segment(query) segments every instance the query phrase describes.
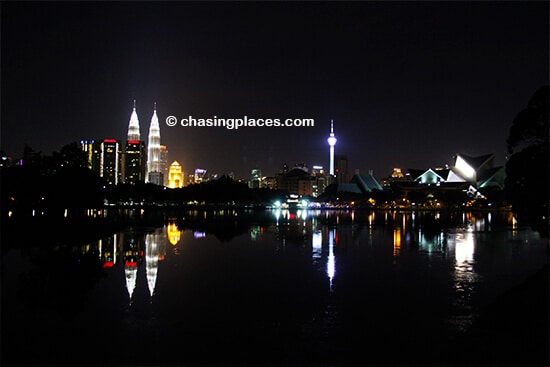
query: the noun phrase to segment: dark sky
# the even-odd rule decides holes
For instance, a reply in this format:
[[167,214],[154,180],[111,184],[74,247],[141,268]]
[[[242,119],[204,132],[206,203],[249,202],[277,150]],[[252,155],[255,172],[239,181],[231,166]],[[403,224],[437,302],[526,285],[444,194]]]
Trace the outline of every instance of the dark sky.
[[[336,153],[349,155],[350,169],[373,170],[377,178],[388,176],[393,167],[420,168],[443,166],[458,152],[475,156],[494,152],[498,164],[505,164],[506,140],[513,118],[524,107],[537,88],[549,82],[549,2],[410,2],[163,2],[121,2],[1,3],[1,147],[7,152],[19,158],[25,143],[46,154],[76,140],[112,137],[125,140],[134,98],[136,99],[142,139],[146,139],[155,101],[161,124],[161,143],[168,146],[170,160],[178,159],[187,173],[199,166],[221,174],[233,171],[238,177],[248,177],[251,168],[259,167],[265,175],[273,175],[283,162],[328,165],[328,147],[326,141],[333,118],[338,141]],[[164,120],[167,116],[207,118],[315,118],[315,128],[243,128],[231,131],[223,128],[167,127]]]

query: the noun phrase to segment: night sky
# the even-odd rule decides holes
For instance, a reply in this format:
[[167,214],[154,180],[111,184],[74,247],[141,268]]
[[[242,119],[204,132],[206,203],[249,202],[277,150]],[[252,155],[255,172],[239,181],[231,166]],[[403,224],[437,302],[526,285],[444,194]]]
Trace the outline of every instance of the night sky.
[[[348,154],[351,170],[373,170],[377,178],[387,177],[394,167],[425,168],[449,165],[454,154],[480,155],[494,152],[498,164],[504,164],[508,131],[516,114],[525,107],[532,94],[549,80],[549,2],[409,2],[199,2],[16,3],[1,2],[1,148],[16,158],[22,155],[24,143],[46,154],[78,139],[125,138],[134,98],[140,122],[142,140],[146,140],[155,101],[161,125],[161,143],[168,146],[170,161],[178,159],[187,173],[199,167],[221,174],[231,172],[248,179],[251,168],[259,167],[264,175],[273,175],[283,163],[328,166],[327,136],[334,118],[337,154]],[[236,130],[216,128],[167,127],[166,116],[205,118],[315,118],[315,128],[243,128]]]

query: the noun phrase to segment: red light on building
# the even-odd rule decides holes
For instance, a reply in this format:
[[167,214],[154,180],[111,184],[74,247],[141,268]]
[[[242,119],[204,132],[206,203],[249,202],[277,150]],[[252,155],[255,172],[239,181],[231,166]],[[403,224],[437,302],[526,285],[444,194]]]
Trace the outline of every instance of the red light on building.
[[114,262],[106,262],[103,264],[103,268],[110,268],[114,266]]
[[125,264],[127,266],[133,267],[137,267],[138,263],[137,265],[137,262],[126,261]]
[[104,139],[104,143],[116,143],[116,139]]
[[130,140],[129,139],[128,144],[137,145],[141,144],[140,143],[140,141],[136,140]]

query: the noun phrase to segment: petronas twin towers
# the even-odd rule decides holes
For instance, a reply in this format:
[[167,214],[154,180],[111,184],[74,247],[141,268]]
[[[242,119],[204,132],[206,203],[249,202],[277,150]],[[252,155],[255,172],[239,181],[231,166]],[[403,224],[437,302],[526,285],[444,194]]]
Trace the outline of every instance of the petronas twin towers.
[[[127,157],[126,165],[127,169],[136,173],[135,181],[145,180],[147,182],[163,185],[163,177],[161,163],[160,130],[159,122],[156,110],[156,102],[154,106],[154,111],[150,123],[147,148],[147,161],[145,167],[143,154],[139,153],[146,151],[143,147],[144,143],[140,138],[140,129],[138,116],[136,110],[135,100],[134,107],[130,119],[128,129],[128,139],[126,147],[126,151],[135,152],[135,154]],[[145,177],[140,177],[142,172]]]

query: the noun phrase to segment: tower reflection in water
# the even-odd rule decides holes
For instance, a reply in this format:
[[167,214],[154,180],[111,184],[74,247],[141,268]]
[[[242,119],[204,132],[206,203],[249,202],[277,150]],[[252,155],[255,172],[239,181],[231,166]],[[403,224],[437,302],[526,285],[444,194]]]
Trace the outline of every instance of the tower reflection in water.
[[130,303],[132,302],[135,291],[138,286],[139,275],[141,271],[145,271],[148,292],[150,297],[154,296],[158,274],[159,262],[165,260],[166,250],[166,244],[170,242],[175,247],[179,242],[181,233],[175,225],[156,229],[153,233],[139,233],[132,230],[116,234],[99,240],[97,246],[99,253],[99,257],[103,268],[112,268],[116,273],[119,263],[123,264],[126,289]]
[[130,302],[131,302],[134,291],[136,287],[138,265],[142,264],[144,251],[142,249],[141,238],[136,233],[131,232],[123,234],[123,257],[126,281],[126,285]]
[[152,297],[154,293],[157,279],[158,269],[158,263],[161,258],[160,253],[160,248],[162,236],[164,232],[164,229],[157,229],[153,234],[147,234],[145,239],[146,245],[146,268],[147,282],[150,295]]

